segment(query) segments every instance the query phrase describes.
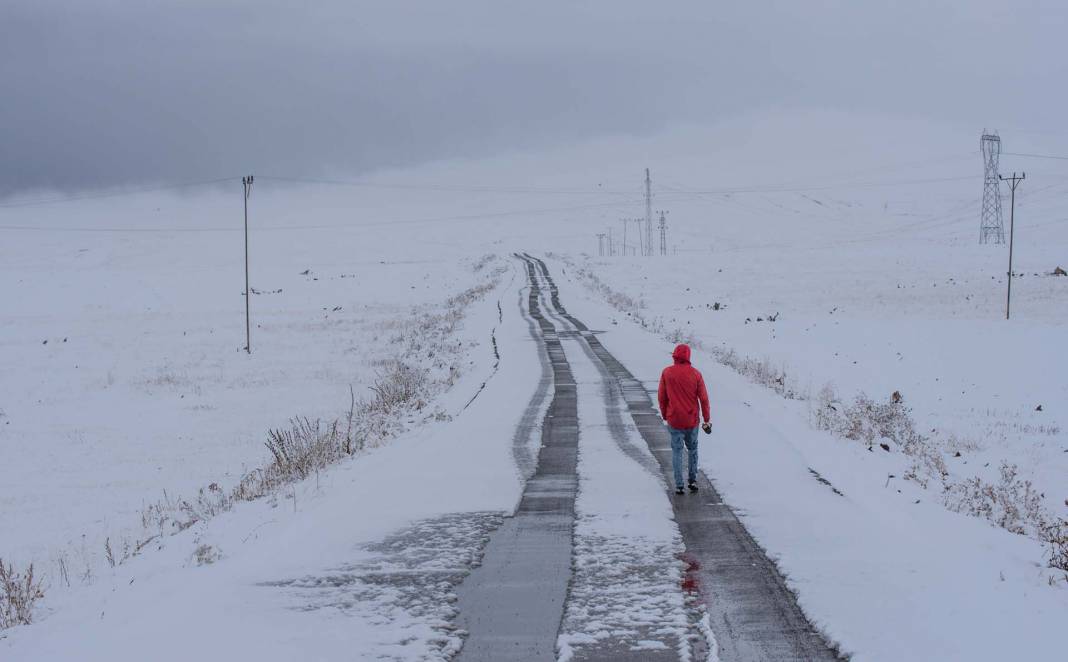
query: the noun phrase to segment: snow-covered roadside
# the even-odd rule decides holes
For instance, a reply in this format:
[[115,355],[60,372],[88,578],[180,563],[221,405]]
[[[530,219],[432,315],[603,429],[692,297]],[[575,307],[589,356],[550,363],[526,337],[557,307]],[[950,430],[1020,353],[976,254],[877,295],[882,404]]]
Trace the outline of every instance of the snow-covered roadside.
[[[749,382],[699,350],[694,360],[705,373],[713,398],[714,435],[702,439],[702,466],[760,543],[776,561],[812,622],[858,660],[938,659],[950,660],[1049,659],[1059,651],[1059,630],[1068,612],[1068,589],[1049,585],[1050,574],[1034,541],[992,527],[984,521],[950,512],[918,486],[893,479],[888,486],[885,460],[872,461],[864,447],[812,429],[807,407]],[[672,347],[661,336],[622,321],[618,311],[565,276],[556,279],[568,308],[593,328],[611,328],[613,332],[600,337],[607,347],[652,389]],[[814,472],[831,483],[842,495],[818,479]]]
[[[412,532],[421,544],[450,549],[453,561],[417,566],[420,573],[457,572],[476,561],[485,536],[482,515],[458,524],[461,514],[511,512],[518,498],[521,484],[509,441],[535,387],[540,360],[518,309],[517,285],[499,288],[501,309],[495,295],[473,305],[464,324],[465,333],[482,337],[475,365],[435,404],[454,416],[450,422],[428,421],[392,442],[298,484],[280,496],[247,503],[171,538],[163,549],[131,559],[88,588],[51,605],[55,612],[32,627],[12,629],[1,643],[4,659],[126,659],[149,651],[153,659],[227,658],[293,659],[353,655],[371,657],[381,654],[414,656],[421,650],[438,656],[456,648],[459,638],[439,612],[403,600],[404,591],[390,589],[369,595],[353,590],[323,610],[323,600],[302,593],[314,579],[341,575],[365,576],[381,557],[381,547]],[[198,566],[196,549],[207,546],[217,554],[215,561]],[[500,363],[495,375],[489,333],[495,327]],[[447,515],[438,535],[419,535]],[[188,635],[176,639],[172,632],[178,623]],[[464,408],[488,377],[490,384]],[[391,622],[384,625],[381,615],[389,613]],[[367,604],[355,605],[361,595]]]
[[[1068,385],[1057,365],[1065,359],[1056,350],[1062,330],[1057,324],[983,319],[946,320],[973,307],[970,296],[989,297],[989,287],[949,282],[972,294],[896,296],[913,299],[918,312],[885,318],[880,306],[854,301],[848,314],[832,307],[829,322],[805,310],[858,296],[849,286],[829,292],[823,289],[838,271],[810,267],[799,279],[812,285],[785,298],[782,284],[748,268],[742,281],[710,276],[703,261],[674,257],[668,263],[641,260],[621,271],[614,262],[563,259],[581,283],[609,301],[621,316],[670,339],[701,345],[723,364],[787,398],[808,401],[813,425],[896,456],[883,464],[889,478],[905,478],[930,488],[950,510],[981,516],[992,523],[1042,542],[1050,567],[1068,570],[1068,499],[1063,499],[1064,476],[1068,469],[1068,438],[1055,419],[1061,397],[1044,406],[1028,404],[1068,391]],[[739,284],[755,301],[776,300],[788,308],[749,317],[720,303],[700,304],[714,292],[732,291]],[[877,270],[857,282],[873,289],[875,302],[887,297],[886,276]],[[1031,300],[1056,300],[1059,294],[1030,288]],[[990,347],[1000,347],[988,358],[973,360]],[[612,274],[610,285],[597,274],[603,271]],[[1058,310],[1043,310],[1057,320]],[[771,356],[750,353],[770,349]],[[867,396],[884,389],[885,397]]]

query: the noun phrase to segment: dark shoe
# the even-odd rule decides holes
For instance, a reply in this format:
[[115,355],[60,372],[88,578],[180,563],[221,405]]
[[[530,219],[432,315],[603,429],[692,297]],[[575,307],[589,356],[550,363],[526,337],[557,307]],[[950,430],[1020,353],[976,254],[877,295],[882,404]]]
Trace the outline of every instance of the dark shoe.
[[680,495],[686,494],[685,493],[684,488],[680,486],[676,488],[675,493],[675,494]]
[[691,492],[697,492],[699,489],[697,484],[695,481],[691,481],[688,483],[688,487]]

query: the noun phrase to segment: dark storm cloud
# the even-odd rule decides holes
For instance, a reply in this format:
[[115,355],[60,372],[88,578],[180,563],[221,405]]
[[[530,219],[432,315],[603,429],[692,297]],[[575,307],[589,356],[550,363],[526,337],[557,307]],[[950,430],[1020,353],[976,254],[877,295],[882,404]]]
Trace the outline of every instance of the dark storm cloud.
[[228,176],[251,170],[281,175],[309,175],[340,170],[350,173],[441,158],[481,155],[608,134],[645,133],[677,121],[706,121],[768,107],[820,106],[910,113],[982,123],[990,116],[1033,125],[1063,117],[1066,55],[1060,36],[1067,22],[1060,3],[1005,7],[986,2],[935,3],[833,2],[682,3],[596,2],[339,2],[293,3],[244,1],[6,0],[0,8],[0,143],[0,195],[40,187],[71,189]]

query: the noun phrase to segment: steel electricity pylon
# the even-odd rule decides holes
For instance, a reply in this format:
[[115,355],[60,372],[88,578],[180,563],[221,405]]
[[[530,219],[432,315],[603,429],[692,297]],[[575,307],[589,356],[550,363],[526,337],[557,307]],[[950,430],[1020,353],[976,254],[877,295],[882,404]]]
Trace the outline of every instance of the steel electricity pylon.
[[666,222],[666,216],[667,212],[662,210],[658,210],[659,218],[660,244],[660,255],[664,256],[667,255]]
[[999,174],[998,168],[1001,149],[1001,140],[996,132],[988,134],[984,131],[981,138],[981,148],[984,164],[984,182],[981,212],[981,220],[980,243],[985,244],[993,240],[994,243],[1001,244],[1005,242],[1002,214]]

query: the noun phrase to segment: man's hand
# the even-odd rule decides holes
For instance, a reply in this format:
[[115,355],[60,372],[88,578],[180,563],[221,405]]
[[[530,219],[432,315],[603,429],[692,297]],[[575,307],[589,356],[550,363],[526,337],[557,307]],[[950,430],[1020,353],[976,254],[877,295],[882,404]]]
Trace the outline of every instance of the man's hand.
[[702,430],[707,434],[711,434],[711,426],[710,422],[706,422],[701,425]]

